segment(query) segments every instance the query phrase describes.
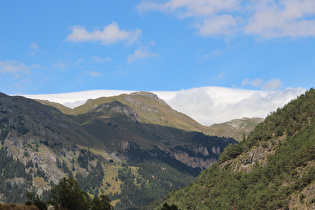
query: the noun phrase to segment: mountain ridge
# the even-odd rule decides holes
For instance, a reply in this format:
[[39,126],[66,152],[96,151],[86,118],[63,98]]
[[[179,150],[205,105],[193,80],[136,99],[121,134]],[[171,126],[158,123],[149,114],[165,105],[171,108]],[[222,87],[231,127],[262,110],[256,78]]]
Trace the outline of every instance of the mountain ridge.
[[[156,106],[161,106],[171,113],[177,113],[162,101],[158,99],[153,95],[145,93],[126,96],[129,101],[134,100],[134,108],[116,100],[112,100],[107,103],[92,104],[87,111],[77,115],[64,114],[56,108],[48,106],[33,100],[18,96],[11,97],[4,94],[0,94],[0,153],[1,157],[0,164],[0,200],[7,202],[25,202],[26,196],[25,191],[33,189],[44,199],[48,198],[50,186],[54,185],[63,177],[75,177],[82,188],[91,194],[96,195],[103,193],[109,194],[117,208],[143,206],[157,197],[161,197],[174,188],[184,187],[205,168],[210,166],[218,160],[219,154],[230,143],[237,143],[233,139],[206,135],[200,132],[188,131],[156,124],[148,123],[153,119],[160,119],[152,107],[144,105],[146,101],[158,102]],[[141,110],[151,113],[147,119],[141,122],[141,117],[135,109]],[[143,192],[134,196],[135,191]],[[13,170],[5,170],[10,167]]]
[[[258,123],[262,121],[262,118],[252,118],[236,119],[223,123],[215,124],[211,126],[203,126],[188,116],[180,112],[173,110],[169,105],[159,98],[156,94],[144,91],[127,94],[122,94],[117,96],[107,97],[102,97],[95,99],[88,99],[85,104],[79,106],[71,109],[60,104],[47,101],[37,100],[46,105],[54,106],[64,113],[70,115],[77,115],[86,113],[101,104],[117,101],[133,108],[138,115],[139,119],[139,122],[152,124],[160,124],[158,125],[173,127],[184,130],[202,132],[208,135],[231,137],[239,141],[243,139],[244,134],[247,135]],[[150,99],[149,101],[140,96],[147,96],[146,99]],[[232,124],[240,126],[239,127],[231,126]],[[181,120],[174,121],[174,119],[179,119]],[[152,104],[158,104],[153,107]]]

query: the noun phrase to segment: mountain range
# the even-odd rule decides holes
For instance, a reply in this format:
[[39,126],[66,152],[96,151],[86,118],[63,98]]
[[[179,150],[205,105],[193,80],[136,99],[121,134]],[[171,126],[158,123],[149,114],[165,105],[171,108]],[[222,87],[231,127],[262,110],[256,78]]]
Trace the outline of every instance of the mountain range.
[[135,112],[139,114],[138,119],[140,122],[148,124],[155,124],[190,131],[195,131],[202,132],[207,135],[231,137],[237,140],[242,140],[244,135],[248,135],[251,130],[259,123],[263,121],[263,118],[245,118],[232,120],[228,122],[216,124],[209,126],[203,126],[191,118],[184,114],[174,110],[162,100],[158,98],[155,94],[148,92],[136,92],[128,95],[126,94],[122,94],[118,96],[108,97],[103,97],[92,100],[89,100],[84,104],[73,109],[62,105],[58,103],[51,102],[46,100],[36,100],[44,104],[55,107],[65,114],[70,115],[79,115],[90,111],[98,105],[114,102],[118,102],[132,108]]
[[0,93],[0,201],[11,203],[23,203],[26,199],[25,192],[30,191],[36,192],[43,200],[48,200],[50,187],[56,185],[62,177],[75,177],[82,189],[92,195],[108,194],[116,209],[160,209],[171,207],[181,209],[315,209],[315,170],[314,166],[315,142],[315,129],[314,118],[315,90],[311,89],[297,99],[269,114],[265,120],[258,118],[250,118],[237,119],[208,127],[201,125],[187,116],[174,110],[154,94],[147,92],[138,92],[111,97],[105,97],[89,100],[84,104],[73,109],[48,101],[37,101],[18,96],[11,97]]
[[[219,155],[227,145],[238,143],[231,136],[249,132],[245,125],[252,126],[251,119],[242,119],[240,125],[236,126],[237,122],[226,125],[236,129],[227,135],[215,136],[216,132],[222,132],[222,125],[216,128],[202,126],[191,118],[173,109],[154,94],[147,92],[136,92],[129,95],[125,94],[113,97],[106,97],[90,100],[78,107],[71,109],[59,104],[47,101],[37,101],[18,96],[10,96],[0,93],[0,125],[1,155],[0,201],[22,203],[26,200],[26,191],[35,191],[44,199],[48,199],[50,186],[54,186],[63,177],[75,177],[82,188],[93,195],[108,194],[118,209],[132,209],[144,206],[155,199],[161,197],[175,188],[180,188],[186,186],[204,169],[208,168],[218,161]],[[257,119],[253,119],[253,123],[257,123]]]

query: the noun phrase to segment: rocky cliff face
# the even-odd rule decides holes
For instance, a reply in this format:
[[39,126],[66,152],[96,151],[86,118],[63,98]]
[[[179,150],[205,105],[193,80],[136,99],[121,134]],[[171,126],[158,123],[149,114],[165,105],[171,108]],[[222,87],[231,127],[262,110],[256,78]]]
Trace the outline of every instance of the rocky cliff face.
[[183,163],[193,168],[197,168],[204,169],[212,166],[213,163],[217,162],[220,152],[223,149],[222,146],[215,146],[211,144],[207,145],[206,143],[203,145],[186,145],[181,147],[177,146],[167,152],[171,155],[170,156]]
[[187,153],[178,151],[180,152],[173,152],[169,154],[177,160],[193,168],[199,168],[204,169],[212,166],[213,163],[217,162],[217,159],[213,158],[203,158],[199,157],[191,156]]

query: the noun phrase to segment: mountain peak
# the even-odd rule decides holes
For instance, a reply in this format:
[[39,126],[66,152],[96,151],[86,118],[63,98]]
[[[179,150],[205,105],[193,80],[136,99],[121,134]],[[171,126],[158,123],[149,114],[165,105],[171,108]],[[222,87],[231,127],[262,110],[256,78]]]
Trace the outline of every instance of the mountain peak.
[[138,91],[140,92],[135,92],[130,94],[130,96],[137,95],[149,97],[159,100],[160,100],[157,95],[151,92],[143,91]]

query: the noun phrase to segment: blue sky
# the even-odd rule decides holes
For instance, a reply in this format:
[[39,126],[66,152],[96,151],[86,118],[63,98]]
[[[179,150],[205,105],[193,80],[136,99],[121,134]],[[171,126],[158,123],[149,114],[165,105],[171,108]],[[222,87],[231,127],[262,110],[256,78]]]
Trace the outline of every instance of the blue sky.
[[121,90],[171,91],[209,86],[216,86],[241,89],[262,90],[284,90],[289,87],[296,88],[300,87],[308,89],[314,86],[315,70],[315,0],[268,0],[254,1],[232,0],[171,0],[157,1],[125,0],[111,1],[105,0],[83,1],[79,0],[51,1],[0,0],[0,91],[9,94],[48,94],[100,89]]

